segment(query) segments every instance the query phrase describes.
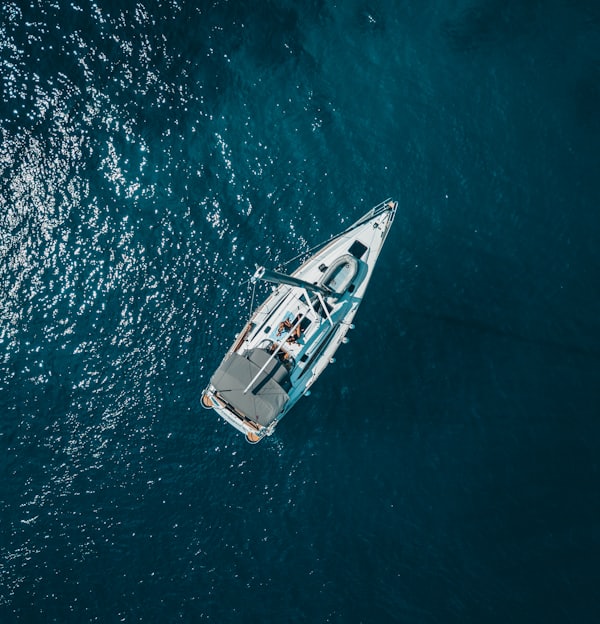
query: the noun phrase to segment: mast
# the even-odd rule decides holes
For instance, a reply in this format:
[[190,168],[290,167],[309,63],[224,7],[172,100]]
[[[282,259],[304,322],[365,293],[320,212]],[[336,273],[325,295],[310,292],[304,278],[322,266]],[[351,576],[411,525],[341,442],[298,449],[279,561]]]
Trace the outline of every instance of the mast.
[[336,296],[336,294],[325,286],[321,286],[314,284],[305,281],[276,271],[271,270],[261,266],[257,268],[255,273],[251,279],[253,283],[260,279],[278,284],[286,284],[294,287],[303,288],[309,291],[325,296]]

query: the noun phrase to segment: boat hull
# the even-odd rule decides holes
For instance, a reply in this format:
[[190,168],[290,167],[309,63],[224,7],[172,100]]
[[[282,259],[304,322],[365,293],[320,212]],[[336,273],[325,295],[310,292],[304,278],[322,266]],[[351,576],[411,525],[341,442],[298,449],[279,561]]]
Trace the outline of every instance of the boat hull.
[[272,434],[278,423],[308,391],[329,364],[350,330],[395,216],[397,203],[389,199],[372,209],[354,224],[325,244],[292,273],[290,283],[280,283],[274,291],[255,311],[232,345],[203,393],[201,402],[203,406],[214,410],[227,422],[246,436],[249,442],[255,443]]

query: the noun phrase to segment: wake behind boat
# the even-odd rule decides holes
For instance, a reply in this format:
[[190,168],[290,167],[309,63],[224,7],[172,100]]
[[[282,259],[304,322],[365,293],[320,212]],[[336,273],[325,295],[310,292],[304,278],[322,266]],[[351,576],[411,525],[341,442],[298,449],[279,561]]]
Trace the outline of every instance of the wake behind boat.
[[353,326],[351,322],[359,306],[396,213],[397,202],[388,199],[373,208],[351,226],[330,240],[317,247],[317,251],[290,275],[259,267],[251,281],[266,280],[278,285],[272,294],[256,309],[213,375],[202,396],[202,406],[213,409],[230,424],[246,435],[248,442],[255,443],[272,434],[281,419],[309,389],[330,362],[340,345],[347,340],[345,335]]

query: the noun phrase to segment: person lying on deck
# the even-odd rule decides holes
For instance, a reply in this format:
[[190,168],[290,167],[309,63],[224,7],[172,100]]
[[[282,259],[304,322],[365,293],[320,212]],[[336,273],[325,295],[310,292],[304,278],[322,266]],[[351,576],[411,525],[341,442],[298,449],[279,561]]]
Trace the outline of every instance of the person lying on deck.
[[300,336],[302,332],[301,326],[298,322],[300,318],[298,314],[294,320],[286,319],[279,324],[277,334],[279,336],[285,331],[289,331],[296,324],[294,331],[286,340],[287,342],[291,343],[296,341]]

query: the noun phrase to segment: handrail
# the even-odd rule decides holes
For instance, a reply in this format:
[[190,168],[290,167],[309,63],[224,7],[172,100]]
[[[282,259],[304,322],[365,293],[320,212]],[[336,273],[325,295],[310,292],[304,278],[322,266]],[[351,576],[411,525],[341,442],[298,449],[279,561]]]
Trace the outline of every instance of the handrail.
[[391,196],[374,207],[355,222],[348,227],[337,234],[334,235],[325,241],[319,243],[305,251],[284,262],[279,264],[278,267],[284,267],[296,260],[316,250],[326,246],[329,243],[337,238],[345,235],[363,223],[383,212],[386,210],[396,210],[398,201],[393,202]]
[[[246,394],[260,376],[266,369],[270,363],[281,350],[283,346],[281,342],[277,343],[277,348],[273,352],[269,358],[259,370],[242,393]],[[299,319],[296,324],[292,326],[285,337],[286,340],[299,325],[306,316],[306,314],[303,315],[299,315]]]

